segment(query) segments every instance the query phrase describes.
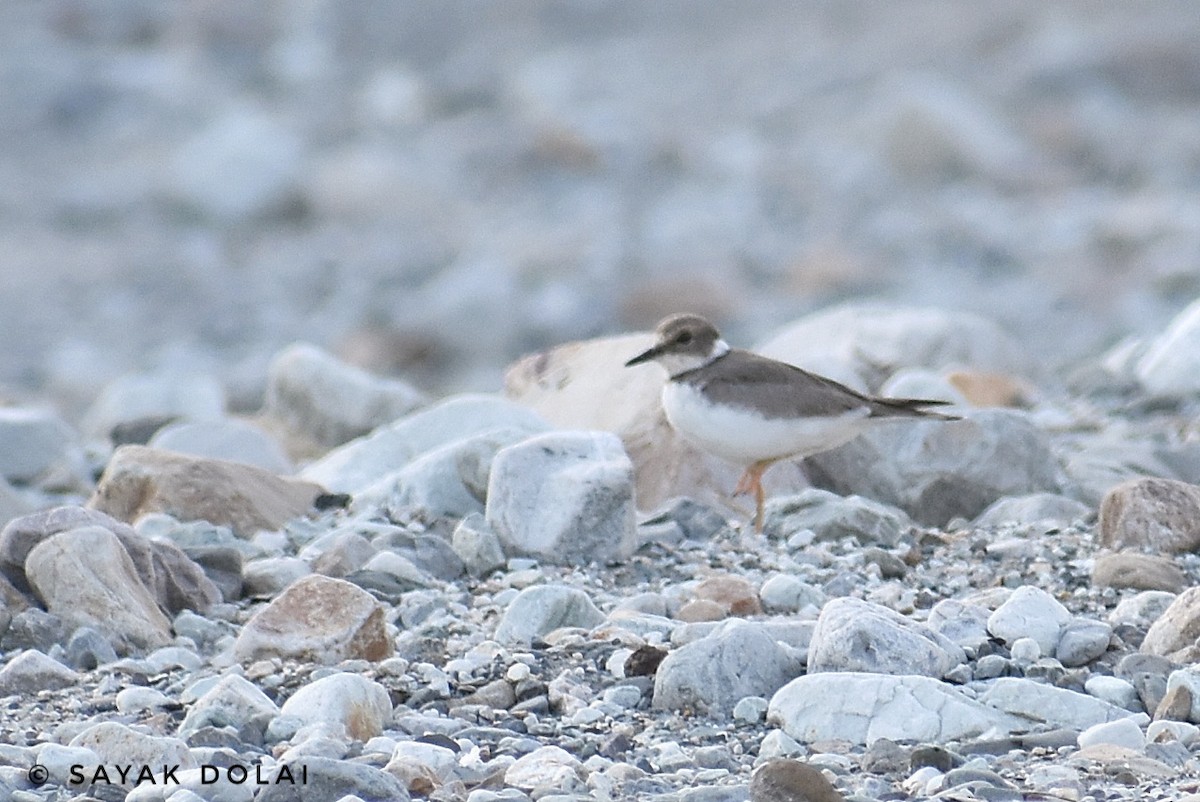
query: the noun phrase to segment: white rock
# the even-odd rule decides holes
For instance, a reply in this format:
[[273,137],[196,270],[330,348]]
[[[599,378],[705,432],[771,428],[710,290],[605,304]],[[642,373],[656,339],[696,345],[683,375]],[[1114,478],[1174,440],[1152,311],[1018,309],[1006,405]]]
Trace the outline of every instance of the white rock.
[[789,736],[801,742],[844,740],[856,744],[869,744],[882,738],[893,740],[942,743],[953,740],[977,737],[995,729],[1002,732],[1029,727],[1021,720],[973,700],[951,686],[929,677],[884,675],[848,672],[815,674],[798,677],[781,688],[770,700],[767,722],[781,727]]
[[405,382],[379,377],[341,361],[318,347],[307,343],[297,343],[286,348],[274,357],[268,371],[268,382],[264,411],[293,430],[324,446],[336,446],[398,419],[425,403],[425,396]]
[[1112,626],[1129,625],[1145,630],[1167,610],[1178,596],[1171,592],[1150,590],[1141,592],[1120,601],[1109,615],[1108,621]]
[[601,562],[629,557],[637,546],[632,464],[616,436],[606,432],[554,432],[535,436],[501,450],[494,458],[487,494],[486,518],[508,553],[532,556],[554,563]]
[[1018,731],[1027,730],[1039,724],[1048,724],[1055,727],[1082,729],[1096,724],[1115,720],[1133,715],[1130,711],[1088,695],[1022,678],[1000,678],[992,681],[990,687],[978,698],[985,704],[1009,714],[1026,719],[1026,726],[1014,728]]
[[494,396],[482,395],[460,395],[409,415],[335,449],[303,470],[301,476],[336,492],[356,493],[405,466],[420,454],[469,436],[497,429],[513,428],[533,433],[545,431],[549,426],[530,409]]
[[939,678],[967,659],[962,649],[944,636],[883,606],[848,597],[842,597],[829,601],[822,610],[813,633],[808,653],[808,670],[810,674],[828,671],[877,673],[899,675],[919,675]]
[[821,589],[789,574],[774,574],[760,587],[759,596],[764,608],[769,612],[795,613],[809,608],[818,610],[826,603],[826,596]]
[[1146,740],[1151,743],[1158,743],[1171,740],[1175,740],[1189,748],[1200,739],[1200,727],[1190,723],[1164,719],[1150,722],[1147,726]]
[[83,747],[66,746],[54,743],[43,743],[34,747],[36,762],[46,768],[52,781],[65,786],[70,782],[73,768],[83,767],[84,773],[100,764],[100,758],[93,750]]
[[383,686],[360,675],[342,672],[323,677],[307,684],[289,698],[280,709],[281,715],[293,716],[305,724],[324,723],[340,724],[351,737],[359,741],[364,741],[381,734],[384,726],[391,719],[392,705],[388,692]]
[[179,727],[178,734],[183,737],[207,726],[221,727],[228,726],[240,728],[257,716],[268,715],[273,716],[279,714],[279,709],[261,690],[239,675],[230,674],[221,678],[190,705],[184,720]]
[[197,764],[186,744],[178,738],[150,736],[119,722],[103,722],[88,727],[71,739],[69,746],[90,749],[99,757],[100,763],[109,766],[132,764],[136,767],[147,766],[156,767],[177,765],[182,769],[195,768]]
[[1095,724],[1082,731],[1078,736],[1077,741],[1081,749],[1102,744],[1114,745],[1141,752],[1146,747],[1146,737],[1133,718],[1123,718],[1113,721]]
[[954,599],[942,599],[931,609],[926,623],[928,627],[962,647],[977,648],[988,641],[987,621],[991,613],[986,607]]
[[574,782],[586,773],[579,760],[558,746],[543,746],[520,758],[507,769],[504,775],[504,784],[518,788],[527,789],[546,787],[568,790],[573,786]]
[[[458,755],[451,749],[437,745],[413,741],[403,741],[396,744],[390,755],[389,761],[383,769],[403,780],[414,775],[414,770],[422,773],[426,771],[438,780],[438,784],[445,783],[453,777],[458,766]],[[411,782],[406,783],[411,789]]]
[[1009,598],[994,611],[988,620],[988,630],[995,637],[1010,644],[1023,637],[1033,638],[1040,646],[1042,654],[1050,655],[1055,653],[1063,630],[1071,619],[1071,614],[1065,607],[1044,590],[1031,586],[1022,586],[1014,591]]
[[1154,340],[1139,361],[1136,370],[1138,378],[1153,393],[1182,395],[1200,391],[1200,300],[1196,300],[1177,315],[1162,334]]
[[148,442],[149,446],[176,452],[215,459],[229,460],[257,466],[273,473],[284,475],[294,473],[295,467],[279,443],[262,429],[250,423],[235,419],[225,419],[210,421],[190,421],[171,424],[160,429]]
[[598,625],[604,620],[604,615],[598,610],[584,591],[562,585],[538,585],[527,588],[519,593],[506,608],[494,635],[495,640],[505,643],[529,643],[533,638],[542,636],[561,627],[580,627],[589,629]]
[[[172,704],[172,700],[160,691],[153,688],[141,687],[128,687],[117,693],[115,703],[118,711],[126,714],[140,712],[166,707]],[[193,669],[199,668],[198,664]]]
[[1135,712],[1142,711],[1142,705],[1136,688],[1130,683],[1118,677],[1105,675],[1093,675],[1086,680],[1084,687],[1088,694],[1116,706]]

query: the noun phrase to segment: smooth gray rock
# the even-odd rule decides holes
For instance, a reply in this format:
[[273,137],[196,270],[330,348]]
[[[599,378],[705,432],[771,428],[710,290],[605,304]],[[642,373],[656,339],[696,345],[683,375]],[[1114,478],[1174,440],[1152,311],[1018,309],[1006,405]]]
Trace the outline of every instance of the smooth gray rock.
[[1084,666],[1094,661],[1107,651],[1113,632],[1112,626],[1104,622],[1085,618],[1075,617],[1070,620],[1062,630],[1054,655],[1066,668],[1074,668]]
[[1035,493],[1021,496],[1001,498],[989,506],[974,519],[973,526],[979,528],[993,528],[1010,524],[1019,525],[1036,525],[1061,528],[1090,517],[1093,511],[1088,505],[1069,497],[1053,493]]
[[484,510],[491,465],[498,451],[529,436],[528,429],[502,427],[451,442],[422,454],[399,470],[386,476],[355,495],[353,509],[364,510],[383,508],[397,510],[413,508],[423,511],[429,517],[461,517]]
[[988,619],[988,631],[995,637],[1009,644],[1023,637],[1029,637],[1037,642],[1043,655],[1054,654],[1064,629],[1071,619],[1071,614],[1064,606],[1045,591],[1035,587],[1026,585],[1015,590],[1006,601],[997,608]]
[[[352,795],[365,802],[408,802],[410,795],[402,784],[392,775],[365,763],[340,760],[323,757],[304,756],[291,763],[283,763],[297,780],[295,784],[278,783],[266,786],[255,798],[255,802],[325,802],[342,799],[345,795]],[[300,784],[301,766],[306,768],[307,782]]]
[[527,408],[495,396],[483,395],[459,395],[407,416],[333,450],[304,469],[300,475],[335,492],[358,493],[390,474],[404,467],[419,455],[470,436],[498,429],[518,429],[532,434],[548,430],[549,425]]
[[764,608],[769,612],[795,613],[810,607],[819,611],[826,602],[826,596],[821,589],[790,574],[776,574],[763,583],[759,590],[759,597]]
[[241,420],[228,418],[211,421],[189,421],[170,424],[157,431],[147,444],[151,447],[202,457],[233,461],[257,466],[273,473],[284,475],[295,472],[295,466],[275,439],[259,427]]
[[799,494],[769,499],[764,510],[764,532],[769,536],[784,540],[800,530],[811,530],[818,540],[839,540],[844,537],[855,537],[860,543],[894,546],[912,525],[907,515],[899,509],[859,496],[843,497],[825,490],[810,487]]
[[1100,545],[1115,550],[1144,550],[1154,554],[1172,554],[1192,552],[1200,547],[1200,486],[1165,478],[1145,477],[1124,482],[1112,488],[1106,493],[1100,506],[1098,541]]
[[397,528],[390,532],[373,537],[372,544],[382,552],[390,552],[409,560],[414,566],[441,580],[451,581],[462,577],[465,571],[465,565],[449,541],[439,535],[424,533],[414,533]]
[[1127,588],[1180,593],[1190,585],[1189,577],[1171,558],[1130,552],[1099,554],[1093,561],[1092,583],[1100,587]]
[[883,606],[848,597],[832,599],[822,609],[809,645],[807,670],[811,674],[822,672],[858,672],[941,677],[966,659],[963,650],[952,641],[921,623],[913,621]]
[[246,562],[243,569],[243,591],[246,596],[273,598],[294,582],[312,573],[313,569],[308,562],[297,557],[267,557]]
[[478,513],[464,517],[453,532],[451,544],[455,552],[463,562],[468,573],[477,577],[482,577],[506,565],[506,560],[500,540],[488,525],[483,515]]
[[560,627],[580,627],[589,629],[602,623],[605,617],[595,606],[586,593],[581,590],[559,585],[536,585],[521,591],[509,604],[502,616],[494,636],[501,643],[527,644],[533,639],[544,635]]
[[1024,719],[1027,726],[1016,728],[1019,731],[1045,726],[1079,729],[1133,715],[1130,711],[1116,706],[1095,697],[1024,678],[1004,677],[992,681],[989,687],[979,697],[980,702],[1011,715]]
[[994,728],[1004,731],[1027,728],[1027,722],[975,701],[949,685],[929,677],[844,672],[806,675],[793,679],[771,697],[766,722],[780,728],[789,736],[800,742],[839,741],[868,745],[882,738],[891,740],[939,743],[976,737]]
[[76,686],[84,678],[77,672],[37,650],[27,649],[10,658],[0,669],[0,696],[19,695],[34,695],[43,690],[56,690]]
[[0,478],[21,485],[33,484],[53,476],[60,481],[73,477],[82,477],[85,473],[85,462],[78,436],[61,418],[51,411],[42,409],[17,407],[0,407]]
[[268,381],[264,412],[290,429],[325,447],[337,446],[396,420],[426,403],[425,395],[403,381],[376,376],[340,360],[316,346],[306,343],[297,343],[289,346],[275,356],[268,370]]
[[87,526],[53,535],[33,548],[26,559],[25,568],[30,584],[45,603],[48,610],[76,626],[91,626],[109,637],[119,652],[163,646],[170,639],[170,622],[161,612],[153,596],[138,576],[133,563],[117,537],[110,531],[99,526]]
[[653,706],[658,709],[675,710],[692,710],[711,717],[727,718],[741,699],[748,696],[769,697],[800,670],[799,662],[759,624],[732,618],[719,626],[709,635],[670,652],[659,666],[655,675]]
[[1088,678],[1084,685],[1085,690],[1088,694],[1118,707],[1135,712],[1143,712],[1137,689],[1127,680],[1114,676],[1097,674]]
[[1155,590],[1141,592],[1121,600],[1108,616],[1108,621],[1112,626],[1129,625],[1144,631],[1164,614],[1177,597],[1177,593]]
[[608,432],[553,432],[535,436],[501,450],[495,457],[488,487],[486,518],[508,554],[533,556],[557,564],[617,560],[629,557],[636,547],[636,515],[633,496],[633,467],[618,438]]
[[1066,481],[1045,435],[1024,414],[1010,410],[984,409],[972,411],[965,419],[953,421],[907,420],[874,428],[841,447],[805,459],[805,470],[814,485],[845,495],[856,494],[899,507],[921,524],[943,525],[955,517],[973,518],[1001,497],[1041,492],[1057,492]]

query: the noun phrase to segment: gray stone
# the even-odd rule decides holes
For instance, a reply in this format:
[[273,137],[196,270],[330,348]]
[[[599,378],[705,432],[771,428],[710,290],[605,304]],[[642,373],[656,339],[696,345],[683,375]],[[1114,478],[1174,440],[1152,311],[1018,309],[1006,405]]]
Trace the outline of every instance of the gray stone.
[[1143,712],[1137,689],[1129,682],[1118,677],[1098,674],[1088,678],[1084,686],[1085,690],[1088,694],[1118,707],[1135,712]]
[[335,449],[303,470],[301,476],[336,492],[358,493],[388,475],[403,468],[419,455],[467,437],[499,429],[518,429],[531,434],[548,430],[548,425],[529,409],[494,396],[482,395],[463,395],[453,397],[400,419]]
[[759,591],[759,597],[764,608],[769,612],[778,612],[793,613],[808,609],[820,610],[826,603],[826,596],[821,589],[789,574],[776,574],[763,583]]
[[972,525],[979,528],[992,528],[1012,524],[1063,528],[1077,521],[1085,520],[1091,516],[1093,510],[1081,502],[1068,497],[1052,493],[1035,493],[1021,496],[1002,498],[993,503],[977,516]]
[[1054,654],[1063,630],[1071,619],[1071,614],[1065,607],[1044,590],[1028,585],[1016,589],[1005,602],[996,609],[988,619],[988,632],[1006,643],[1011,643],[1022,637],[1029,637],[1037,642],[1043,655]]
[[589,629],[602,623],[605,617],[595,606],[586,593],[577,589],[559,585],[537,585],[521,591],[509,604],[504,612],[494,635],[495,639],[503,643],[527,644],[537,637],[543,636],[560,627],[580,627]]
[[1140,752],[1146,747],[1146,736],[1133,718],[1122,718],[1114,721],[1098,723],[1091,726],[1082,731],[1078,737],[1078,744],[1082,749],[1100,744],[1108,744],[1122,747]]
[[770,499],[764,510],[764,530],[769,536],[784,540],[799,531],[807,529],[813,532],[818,540],[839,540],[845,537],[855,537],[860,543],[894,546],[912,525],[907,515],[899,509],[859,496],[842,497],[824,490],[809,488],[796,495]]
[[330,532],[317,543],[311,544],[299,555],[305,559],[311,559],[313,572],[340,579],[362,568],[377,552],[376,547],[365,537],[351,527],[341,527]]
[[357,674],[339,672],[313,681],[296,691],[282,706],[279,714],[293,717],[303,724],[323,723],[341,725],[351,738],[363,742],[382,733],[384,726],[391,721],[392,704],[386,689],[378,683]]
[[341,361],[316,346],[306,343],[298,343],[287,347],[273,358],[269,371],[264,413],[284,424],[287,428],[326,448],[340,445],[400,418],[424,404],[427,400],[422,393],[403,381],[379,377]]
[[230,545],[191,546],[183,551],[199,567],[218,590],[222,599],[227,602],[232,602],[241,598],[243,590],[243,576],[244,558],[242,552]]
[[42,690],[57,690],[78,685],[83,677],[75,671],[37,650],[27,649],[10,658],[0,669],[0,696],[21,695],[35,695]]
[[468,573],[477,577],[483,577],[506,564],[506,558],[500,540],[488,525],[482,514],[477,513],[466,516],[456,527],[452,536],[451,545],[457,555],[463,562]]
[[151,589],[161,607],[171,614],[187,609],[203,613],[223,600],[222,592],[213,581],[209,579],[203,568],[191,559],[184,551],[174,544],[166,541],[151,541],[150,545],[154,568],[154,584]]
[[489,482],[486,510],[487,521],[509,554],[534,556],[552,563],[601,562],[628,558],[636,546],[636,532],[632,465],[616,435],[600,432],[554,432],[532,437],[501,450],[495,457]]
[[83,453],[78,443],[78,437],[64,421],[49,410],[15,407],[0,407],[0,479],[27,486],[52,477],[60,481],[75,477],[81,477],[86,474]]
[[751,802],[843,802],[844,798],[825,777],[820,769],[797,760],[782,758],[777,758],[768,761],[756,768],[752,776],[749,790]]
[[472,513],[483,513],[492,461],[500,449],[525,439],[529,433],[525,429],[507,428],[492,430],[457,440],[424,453],[399,470],[386,476],[355,495],[353,509],[360,510],[383,508],[398,510],[410,508],[422,511],[428,518],[449,517],[460,518]]
[[[408,802],[410,796],[399,780],[387,773],[364,763],[331,759],[326,757],[303,756],[291,762],[284,762],[280,767],[287,767],[296,780],[296,784],[276,783],[265,787],[255,798],[255,802],[324,802],[341,799],[349,794],[365,802]],[[302,784],[299,780],[302,769],[306,770],[307,782]]]
[[239,730],[256,718],[277,716],[280,708],[253,684],[239,675],[230,674],[214,680],[188,707],[186,715],[178,730],[179,737],[185,737],[206,727],[232,727]]
[[982,606],[954,599],[942,599],[931,609],[926,623],[928,627],[961,647],[977,649],[987,642],[989,638],[987,623],[991,613],[988,609]]
[[1087,665],[1103,655],[1108,649],[1113,632],[1112,627],[1105,622],[1076,617],[1070,620],[1062,631],[1054,655],[1068,669]]
[[272,473],[284,475],[294,473],[295,467],[279,443],[261,428],[245,421],[234,419],[222,419],[210,421],[187,421],[170,424],[158,430],[146,445],[151,447],[196,456],[238,462],[256,466]]
[[519,758],[507,768],[504,774],[504,784],[522,789],[553,788],[568,790],[586,773],[580,760],[556,745],[542,746]]
[[1163,478],[1150,477],[1131,480],[1113,487],[1105,496],[1100,507],[1098,538],[1101,546],[1115,550],[1145,550],[1157,555],[1190,552],[1200,549],[1200,486]]
[[159,609],[154,598],[138,576],[133,563],[117,537],[108,530],[98,526],[89,526],[53,535],[33,548],[26,559],[25,568],[30,583],[49,610],[75,626],[91,626],[104,634],[120,652],[159,646],[169,641],[170,623]]
[[944,636],[883,606],[852,598],[831,599],[823,608],[817,622],[808,651],[807,671],[811,674],[830,671],[878,673],[898,675],[919,675],[939,678],[966,660],[962,649]]
[[798,662],[759,624],[733,619],[721,625],[709,635],[670,652],[658,667],[655,677],[653,704],[655,708],[680,711],[691,710],[713,717],[727,718],[741,699],[748,696],[770,696],[799,671]]
[[91,627],[79,627],[71,636],[66,646],[65,652],[67,661],[70,665],[85,671],[92,670],[99,666],[117,660],[117,655],[110,641],[103,634]]
[[7,651],[22,649],[34,649],[47,653],[56,645],[61,644],[68,636],[66,624],[61,617],[36,608],[29,608],[16,613],[12,618],[0,641],[0,649]]
[[1024,414],[1008,410],[988,409],[972,411],[968,417],[957,421],[916,420],[876,427],[841,447],[806,459],[805,469],[814,484],[843,495],[856,494],[899,507],[921,524],[943,525],[955,517],[973,518],[1001,497],[1041,492],[1057,492],[1065,480],[1046,436]]
[[465,571],[465,565],[454,549],[451,543],[439,535],[415,533],[396,528],[389,532],[376,536],[373,540],[373,544],[382,551],[388,551],[403,557],[422,570],[439,579],[450,581],[461,578]]
[[982,704],[939,680],[920,676],[898,676],[845,672],[805,675],[790,681],[771,697],[767,718],[768,724],[779,726],[786,734],[802,743],[839,740],[868,745],[880,739],[940,743],[977,737],[994,728],[1004,731],[1026,727],[1022,720]]
[[1109,615],[1108,620],[1112,626],[1128,625],[1143,631],[1147,629],[1169,608],[1176,598],[1177,594],[1164,591],[1144,591],[1120,601]]
[[995,679],[979,697],[980,702],[1006,713],[1026,720],[1026,726],[1014,728],[1020,732],[1043,725],[1079,729],[1133,715],[1130,711],[1091,696],[1029,679],[1012,677]]
[[[178,738],[149,735],[117,721],[104,721],[87,727],[70,740],[69,747],[91,749],[98,757],[101,764],[110,767],[118,765],[150,766],[177,765],[182,769],[196,768],[197,762],[184,742]],[[130,773],[130,781],[136,777],[136,773]]]
[[219,381],[210,376],[176,372],[127,374],[108,384],[86,413],[83,423],[85,435],[107,439],[118,424],[148,418],[188,420],[192,421],[219,420],[224,417],[225,405],[224,391]]

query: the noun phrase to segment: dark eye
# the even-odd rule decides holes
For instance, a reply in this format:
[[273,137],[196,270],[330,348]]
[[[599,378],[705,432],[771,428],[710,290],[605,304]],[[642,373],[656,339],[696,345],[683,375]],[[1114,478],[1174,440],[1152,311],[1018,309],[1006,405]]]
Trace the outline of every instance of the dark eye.
[[691,342],[693,338],[692,332],[688,331],[683,331],[678,334],[676,338],[676,342],[683,344],[687,344]]

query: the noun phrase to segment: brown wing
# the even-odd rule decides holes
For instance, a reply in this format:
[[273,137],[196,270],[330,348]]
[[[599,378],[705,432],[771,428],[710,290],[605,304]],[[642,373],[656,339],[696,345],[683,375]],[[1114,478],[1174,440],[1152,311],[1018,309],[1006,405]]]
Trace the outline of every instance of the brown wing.
[[888,416],[913,417],[930,416],[943,417],[923,411],[920,407],[942,404],[946,402],[914,399],[877,399],[866,396],[834,380],[804,370],[800,368],[735,348],[711,365],[721,367],[717,372],[703,368],[677,375],[675,379],[692,383],[702,388],[715,402],[747,407],[747,395],[753,395],[755,407],[769,418],[812,416],[837,416],[856,409],[869,408],[871,417]]

